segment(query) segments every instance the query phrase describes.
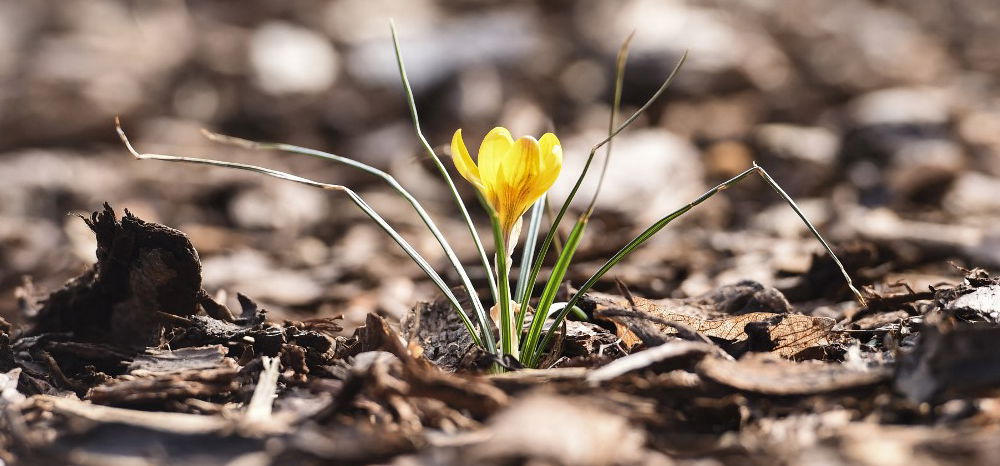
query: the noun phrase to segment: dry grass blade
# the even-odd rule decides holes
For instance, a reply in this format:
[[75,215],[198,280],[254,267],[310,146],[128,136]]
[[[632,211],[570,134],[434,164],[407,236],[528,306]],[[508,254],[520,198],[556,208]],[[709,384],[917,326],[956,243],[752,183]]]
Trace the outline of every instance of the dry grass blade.
[[482,344],[477,331],[458,300],[441,277],[425,259],[383,218],[356,193],[352,190],[344,186],[320,182],[275,170],[253,165],[221,161],[210,159],[158,154],[142,153],[136,150],[130,142],[121,126],[119,118],[115,118],[116,131],[120,139],[132,156],[139,160],[154,160],[200,164],[248,171],[296,182],[326,190],[342,192],[401,247],[404,251],[421,269],[449,301],[459,314],[467,328],[478,344]]

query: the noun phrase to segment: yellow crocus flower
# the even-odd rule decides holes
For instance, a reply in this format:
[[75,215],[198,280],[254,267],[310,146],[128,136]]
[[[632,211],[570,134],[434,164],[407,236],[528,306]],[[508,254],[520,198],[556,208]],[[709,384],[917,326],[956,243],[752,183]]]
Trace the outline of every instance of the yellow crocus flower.
[[496,127],[487,134],[481,144],[477,158],[478,164],[472,159],[462,137],[461,128],[454,133],[451,147],[454,164],[461,175],[476,187],[497,214],[505,239],[513,241],[509,236],[517,222],[530,206],[552,186],[562,168],[562,150],[560,142],[554,134],[546,133],[538,140],[530,136],[524,136],[514,140],[506,128]]

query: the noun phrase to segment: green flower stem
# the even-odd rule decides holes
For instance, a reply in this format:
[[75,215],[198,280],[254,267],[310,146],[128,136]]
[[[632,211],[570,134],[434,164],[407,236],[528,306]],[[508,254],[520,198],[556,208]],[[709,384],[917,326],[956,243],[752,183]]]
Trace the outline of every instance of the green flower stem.
[[602,141],[597,144],[591,149],[582,171],[568,196],[555,218],[552,225],[543,242],[531,271],[524,294],[521,299],[522,301],[533,293],[533,288],[542,264],[559,226],[561,221],[582,184],[584,179],[588,172],[597,151],[603,146],[609,142],[618,134],[632,123],[652,105],[666,90],[670,85],[687,58],[687,52],[685,52],[658,90],[635,112]]
[[520,335],[520,329],[512,327],[514,322],[511,310],[511,296],[509,284],[509,273],[506,241],[496,212],[486,205],[487,209],[490,213],[496,252],[495,256],[497,284],[500,299],[497,303],[500,316],[500,356],[507,355],[518,357],[518,342]]
[[116,131],[129,152],[138,160],[158,160],[170,162],[180,162],[209,165],[249,171],[326,190],[343,192],[358,207],[397,243],[431,280],[445,296],[458,313],[465,326],[476,343],[482,345],[474,326],[458,300],[437,272],[430,265],[412,246],[356,193],[352,190],[343,186],[319,182],[283,172],[253,165],[199,158],[157,154],[139,153],[131,144],[116,118]]

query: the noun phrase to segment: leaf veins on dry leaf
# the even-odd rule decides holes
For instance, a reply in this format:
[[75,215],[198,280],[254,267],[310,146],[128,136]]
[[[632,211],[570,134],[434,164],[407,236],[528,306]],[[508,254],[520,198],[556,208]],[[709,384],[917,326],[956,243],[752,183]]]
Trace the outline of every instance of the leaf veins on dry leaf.
[[709,295],[691,299],[675,299],[651,300],[635,297],[628,300],[614,296],[594,294],[591,298],[595,316],[613,323],[620,338],[631,348],[640,343],[652,347],[679,333],[692,332],[708,337],[734,342],[744,342],[754,336],[764,340],[764,346],[755,350],[767,350],[782,357],[793,357],[808,349],[827,346],[842,341],[842,335],[830,332],[836,323],[833,319],[790,313],[791,307],[778,292],[755,283],[744,282],[730,287],[725,287]]

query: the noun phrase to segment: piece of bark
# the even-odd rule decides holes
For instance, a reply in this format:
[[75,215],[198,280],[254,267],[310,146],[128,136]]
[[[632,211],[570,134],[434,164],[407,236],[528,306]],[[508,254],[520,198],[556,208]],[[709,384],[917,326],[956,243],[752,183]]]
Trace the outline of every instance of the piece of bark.
[[17,406],[17,410],[8,410],[7,415],[19,414],[23,426],[8,431],[13,441],[9,445],[23,464],[128,464],[145,465],[162,464],[163,458],[169,458],[170,464],[227,464],[238,459],[245,459],[251,454],[263,454],[264,446],[262,439],[235,435],[237,425],[235,421],[219,415],[204,415],[164,412],[153,412],[103,406],[68,398],[41,395],[30,398]]
[[568,397],[538,394],[522,398],[490,420],[487,430],[489,434],[480,441],[461,450],[460,462],[467,464],[520,464],[525,461],[546,464],[589,465],[625,464],[651,464],[653,452],[646,449],[646,432],[636,427],[624,414],[607,410],[588,397]]
[[354,425],[319,426],[314,424],[307,424],[290,436],[288,443],[291,448],[276,458],[273,464],[388,464],[393,457],[417,451],[415,440],[393,426],[372,425],[368,423],[359,423]]
[[10,403],[16,403],[24,400],[25,396],[17,390],[17,387],[22,370],[18,367],[5,372],[0,372],[0,407]]
[[1000,323],[1000,284],[977,287],[947,303],[944,310],[965,320],[970,321],[979,320],[995,324]]
[[610,380],[628,373],[651,368],[669,361],[680,359],[687,359],[696,362],[704,356],[718,350],[708,343],[674,340],[649,349],[632,354],[616,360],[589,373],[586,378],[588,383],[595,384]]
[[1000,328],[992,327],[962,325],[951,329],[929,324],[923,330],[916,348],[901,357],[895,379],[895,388],[914,402],[939,402],[960,396],[970,396],[980,392],[988,392],[995,389],[1000,382]]
[[205,398],[228,393],[237,389],[236,376],[238,371],[234,363],[229,367],[207,370],[199,370],[154,376],[125,379],[117,379],[107,384],[94,387],[88,391],[86,398],[97,404],[110,405],[137,405],[162,402],[169,399]]
[[374,314],[369,314],[365,326],[355,331],[354,360],[346,379],[330,406],[317,417],[323,420],[330,419],[353,404],[361,395],[374,393],[377,400],[385,393],[414,397],[430,398],[442,401],[452,407],[466,410],[478,419],[487,416],[508,403],[508,397],[504,392],[491,384],[478,378],[451,374],[434,365],[420,354],[414,354],[383,318]]
[[151,412],[97,405],[69,398],[40,395],[31,398],[30,402],[40,406],[46,411],[96,423],[116,423],[168,433],[187,435],[219,433],[224,433],[231,428],[233,422],[220,416],[209,416],[180,413]]
[[97,264],[48,297],[42,304],[29,335],[36,335],[52,332],[72,332],[76,340],[106,343],[129,347],[155,346],[159,344],[162,322],[156,316],[157,312],[180,316],[195,314],[201,295],[201,268],[198,256],[187,237],[181,232],[158,224],[144,222],[127,211],[120,221],[110,206],[106,204],[103,210],[84,220],[97,236]]
[[181,348],[174,350],[165,350],[148,348],[145,353],[136,356],[129,365],[129,370],[132,375],[156,375],[186,371],[215,369],[224,366],[223,362],[227,353],[227,349],[220,345],[210,345],[212,346]]
[[419,352],[438,367],[451,372],[471,368],[470,353],[476,353],[477,346],[456,312],[445,299],[440,299],[430,303],[420,303],[408,313],[401,324],[402,336],[407,339],[411,348]]

